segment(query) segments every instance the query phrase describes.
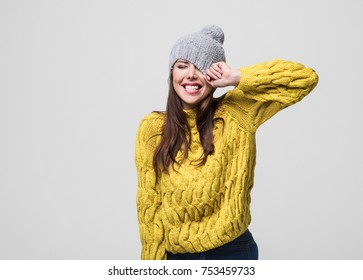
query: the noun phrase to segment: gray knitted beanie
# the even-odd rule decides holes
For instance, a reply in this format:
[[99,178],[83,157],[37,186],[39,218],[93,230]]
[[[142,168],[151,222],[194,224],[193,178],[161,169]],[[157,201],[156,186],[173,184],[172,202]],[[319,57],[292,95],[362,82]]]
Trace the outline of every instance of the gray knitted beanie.
[[169,64],[170,70],[178,59],[184,59],[192,63],[203,73],[214,63],[222,61],[226,62],[225,53],[222,45],[224,41],[224,35],[223,31],[220,27],[213,25],[208,25],[198,32],[186,35],[178,39],[174,45],[170,54]]

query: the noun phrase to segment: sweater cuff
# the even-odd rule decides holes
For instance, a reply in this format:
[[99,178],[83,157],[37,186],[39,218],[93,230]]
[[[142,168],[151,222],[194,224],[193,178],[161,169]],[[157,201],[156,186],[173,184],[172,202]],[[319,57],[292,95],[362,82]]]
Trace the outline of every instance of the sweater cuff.
[[238,82],[237,88],[241,90],[242,91],[247,91],[252,88],[254,87],[253,76],[253,68],[252,70],[250,66],[248,67],[240,68],[239,70],[241,74],[241,78],[239,84]]

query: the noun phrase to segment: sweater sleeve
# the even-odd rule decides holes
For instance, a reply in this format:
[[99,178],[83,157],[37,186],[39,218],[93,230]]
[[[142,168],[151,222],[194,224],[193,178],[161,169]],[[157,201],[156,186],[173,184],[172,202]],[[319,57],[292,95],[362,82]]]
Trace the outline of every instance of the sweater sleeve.
[[152,135],[153,131],[153,125],[149,123],[154,121],[145,119],[140,124],[137,134],[135,149],[135,161],[138,178],[138,187],[136,200],[140,238],[142,247],[141,258],[145,260],[160,259],[166,259],[166,254],[164,240],[164,231],[161,216],[161,196],[159,188],[156,182],[156,176],[152,165],[153,153],[155,149],[156,141],[155,135]]
[[227,93],[226,100],[231,102],[245,112],[253,126],[256,128],[282,109],[287,107],[299,101],[314,89],[318,82],[318,77],[314,70],[299,63],[282,60],[273,60],[268,62],[260,63],[240,69],[241,75],[241,79],[236,88]]

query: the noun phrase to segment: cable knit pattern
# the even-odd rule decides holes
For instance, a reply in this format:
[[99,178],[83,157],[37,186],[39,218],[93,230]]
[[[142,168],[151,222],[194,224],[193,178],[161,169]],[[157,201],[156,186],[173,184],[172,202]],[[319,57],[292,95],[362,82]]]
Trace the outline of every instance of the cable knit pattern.
[[[305,67],[301,64],[282,60],[275,60],[268,62],[241,68],[241,80],[237,87],[227,93],[222,103],[215,113],[215,118],[223,118],[224,122],[216,120],[213,132],[214,136],[215,152],[209,156],[204,166],[196,167],[192,160],[198,160],[203,152],[196,123],[196,112],[192,110],[184,110],[191,128],[191,142],[188,158],[174,172],[171,168],[169,174],[163,173],[157,184],[152,162],[154,151],[160,140],[165,117],[163,113],[151,113],[142,120],[137,134],[135,159],[138,176],[137,206],[140,235],[142,246],[141,259],[166,259],[166,251],[174,253],[201,252],[223,245],[242,234],[250,224],[250,193],[253,186],[254,170],[256,157],[255,134],[257,127],[282,109],[300,100],[316,86],[318,78],[314,70]],[[177,159],[181,159],[182,155],[178,153]]]

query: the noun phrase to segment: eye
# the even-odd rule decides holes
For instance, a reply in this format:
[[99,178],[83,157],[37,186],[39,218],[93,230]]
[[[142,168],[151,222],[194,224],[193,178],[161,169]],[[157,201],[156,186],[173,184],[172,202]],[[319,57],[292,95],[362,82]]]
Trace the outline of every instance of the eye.
[[185,64],[180,64],[182,63],[178,64],[177,65],[178,70],[179,69],[183,69],[187,68],[187,65]]
[[189,63],[186,61],[182,60],[178,60],[175,64],[175,67],[178,69],[187,69],[189,67]]

